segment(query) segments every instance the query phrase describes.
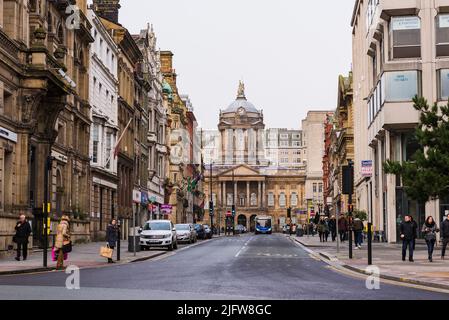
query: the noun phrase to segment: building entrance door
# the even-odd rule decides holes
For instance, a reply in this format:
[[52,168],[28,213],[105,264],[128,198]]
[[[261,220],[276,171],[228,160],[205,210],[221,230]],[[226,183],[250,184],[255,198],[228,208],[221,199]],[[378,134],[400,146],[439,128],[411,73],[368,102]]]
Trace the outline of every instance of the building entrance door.
[[256,215],[252,215],[250,219],[250,232],[255,232],[256,223],[255,222],[257,216]]

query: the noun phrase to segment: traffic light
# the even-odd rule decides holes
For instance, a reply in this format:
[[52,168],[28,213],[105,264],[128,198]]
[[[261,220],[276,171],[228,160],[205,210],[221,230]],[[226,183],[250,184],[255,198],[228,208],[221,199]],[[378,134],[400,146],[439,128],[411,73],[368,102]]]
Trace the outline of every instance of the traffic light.
[[287,216],[290,220],[292,216],[292,210],[293,209],[289,208],[287,210]]
[[213,201],[210,201],[209,206],[210,217],[211,216],[215,215],[214,214],[214,205]]
[[348,204],[348,213],[353,213],[354,211],[354,205],[350,204],[349,206]]
[[353,166],[344,166],[342,170],[343,178],[343,194],[348,195],[352,195],[354,192],[354,170]]
[[236,207],[234,204],[232,207],[232,216],[235,217],[236,215]]

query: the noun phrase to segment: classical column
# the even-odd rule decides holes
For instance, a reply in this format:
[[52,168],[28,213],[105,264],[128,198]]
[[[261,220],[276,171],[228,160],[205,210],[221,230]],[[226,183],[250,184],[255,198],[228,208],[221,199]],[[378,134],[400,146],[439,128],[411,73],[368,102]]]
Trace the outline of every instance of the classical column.
[[222,203],[223,208],[226,208],[227,206],[227,191],[226,187],[227,187],[225,180],[222,184]]
[[250,183],[248,180],[247,185],[247,198],[246,207],[250,207],[251,206],[250,197]]
[[223,200],[222,189],[222,183],[218,183],[218,187],[217,194],[218,192],[217,199],[217,206],[219,206],[223,207],[222,200]]
[[262,207],[265,207],[266,191],[266,185],[265,180],[262,184],[262,190],[263,188],[262,195]]
[[257,201],[258,201],[257,203],[259,208],[262,208],[263,207],[262,200],[262,184],[259,180],[258,185],[258,190]]
[[234,204],[237,205],[238,205],[238,183],[236,180],[234,183]]

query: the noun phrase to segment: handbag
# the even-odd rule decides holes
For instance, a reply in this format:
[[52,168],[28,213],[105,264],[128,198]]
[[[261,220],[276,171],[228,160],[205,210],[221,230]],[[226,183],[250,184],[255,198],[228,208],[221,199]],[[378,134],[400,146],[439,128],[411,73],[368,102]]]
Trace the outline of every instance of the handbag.
[[[59,250],[54,247],[53,246],[51,254],[52,258],[52,261],[55,262],[56,262],[58,258]],[[68,260],[68,255],[66,252],[64,255],[64,261]]]
[[63,252],[64,254],[68,253],[71,253],[72,251],[72,243],[71,241],[66,244],[64,244],[62,250],[63,248]]
[[103,247],[101,247],[100,252],[100,256],[104,257],[105,258],[112,259],[113,253],[113,249],[112,249],[107,246]]

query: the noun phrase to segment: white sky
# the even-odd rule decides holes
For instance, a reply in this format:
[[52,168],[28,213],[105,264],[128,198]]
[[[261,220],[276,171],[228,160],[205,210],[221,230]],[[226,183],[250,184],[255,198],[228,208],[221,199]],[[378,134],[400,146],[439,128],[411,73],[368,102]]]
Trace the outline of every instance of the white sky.
[[154,25],[159,47],[163,50],[171,50],[174,54],[174,65],[178,74],[178,86],[181,93],[189,94],[194,106],[197,119],[204,128],[217,128],[219,109],[224,109],[235,99],[239,80],[243,79],[246,86],[246,97],[260,109],[264,109],[266,127],[298,128],[308,110],[335,109],[337,101],[337,82],[339,74],[347,74],[351,67],[351,33],[350,22],[354,0],[206,0],[121,0],[120,22],[134,34],[144,28],[148,22]]

